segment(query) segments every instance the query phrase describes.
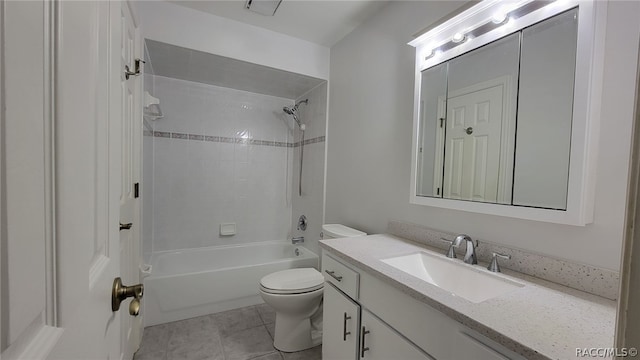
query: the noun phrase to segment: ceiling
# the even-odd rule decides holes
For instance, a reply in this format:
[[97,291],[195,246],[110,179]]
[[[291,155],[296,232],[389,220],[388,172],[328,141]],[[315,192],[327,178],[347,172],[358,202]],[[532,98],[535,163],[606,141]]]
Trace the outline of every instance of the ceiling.
[[296,99],[326,80],[324,80],[226,57],[181,47],[147,39],[145,42],[149,67],[145,71],[155,75],[202,83],[273,96],[290,99]]
[[265,16],[245,9],[246,0],[186,1],[179,0],[170,2],[183,6],[288,35],[328,47],[332,46],[365,20],[389,2],[380,0],[283,0],[274,16]]

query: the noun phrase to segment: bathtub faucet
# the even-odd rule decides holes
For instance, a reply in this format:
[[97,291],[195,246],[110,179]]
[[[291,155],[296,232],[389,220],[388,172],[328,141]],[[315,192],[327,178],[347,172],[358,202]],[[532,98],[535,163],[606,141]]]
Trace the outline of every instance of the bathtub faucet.
[[304,237],[302,236],[298,236],[300,237],[293,237],[291,241],[292,241],[292,244],[295,244],[304,243]]

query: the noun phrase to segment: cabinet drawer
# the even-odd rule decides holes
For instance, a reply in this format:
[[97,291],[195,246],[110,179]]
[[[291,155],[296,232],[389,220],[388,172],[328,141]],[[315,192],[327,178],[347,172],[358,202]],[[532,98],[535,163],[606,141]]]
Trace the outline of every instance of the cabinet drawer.
[[343,292],[352,298],[356,300],[358,299],[359,273],[343,264],[326,253],[323,253],[322,260],[322,273],[326,281],[334,285]]

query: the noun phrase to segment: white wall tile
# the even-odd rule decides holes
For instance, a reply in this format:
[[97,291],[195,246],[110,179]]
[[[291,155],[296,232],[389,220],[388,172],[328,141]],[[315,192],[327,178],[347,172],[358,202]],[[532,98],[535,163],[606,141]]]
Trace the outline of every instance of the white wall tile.
[[[292,148],[228,142],[219,142],[153,137],[153,199],[152,226],[153,230],[152,251],[158,251],[273,240],[284,240],[290,236],[291,222],[291,192]],[[292,142],[292,137],[287,121],[292,119],[283,116],[282,106],[292,106],[293,100],[279,98],[158,76],[154,76],[155,94],[160,99],[165,118],[154,123],[156,131],[173,132],[212,136],[238,137],[243,132],[257,140]],[[219,224],[226,222],[236,222],[238,230],[236,236],[224,237],[219,235]],[[145,161],[151,156],[145,152]]]

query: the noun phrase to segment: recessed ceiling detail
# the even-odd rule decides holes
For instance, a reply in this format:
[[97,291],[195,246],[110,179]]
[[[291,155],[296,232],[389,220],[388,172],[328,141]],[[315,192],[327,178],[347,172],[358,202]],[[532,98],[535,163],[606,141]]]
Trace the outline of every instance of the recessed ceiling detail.
[[326,80],[320,79],[252,63],[177,46],[152,40],[145,40],[149,62],[147,66],[155,75],[196,82],[289,99],[296,99]]

